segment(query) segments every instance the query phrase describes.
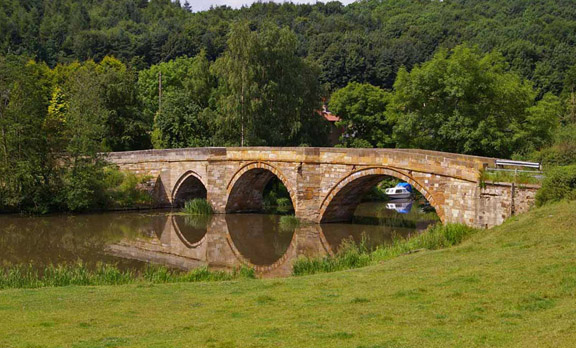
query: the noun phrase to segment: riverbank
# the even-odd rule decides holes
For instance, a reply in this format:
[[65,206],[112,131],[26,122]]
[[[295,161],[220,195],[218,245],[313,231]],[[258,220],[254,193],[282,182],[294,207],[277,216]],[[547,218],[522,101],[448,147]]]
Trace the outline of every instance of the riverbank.
[[575,202],[547,206],[509,220],[502,226],[476,234],[460,246],[436,251],[425,251],[392,259],[373,266],[347,271],[283,279],[251,280],[211,283],[145,284],[118,286],[50,288],[0,291],[0,347],[267,347],[377,347],[516,346],[571,347],[576,345],[576,206]]

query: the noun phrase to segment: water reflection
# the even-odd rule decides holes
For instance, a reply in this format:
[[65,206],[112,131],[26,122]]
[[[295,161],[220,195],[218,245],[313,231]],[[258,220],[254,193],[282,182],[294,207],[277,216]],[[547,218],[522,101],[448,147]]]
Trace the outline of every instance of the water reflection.
[[390,242],[394,235],[407,236],[423,229],[434,220],[419,210],[415,203],[409,212],[401,214],[394,209],[386,209],[386,205],[367,203],[358,208],[356,215],[357,224],[303,225],[292,230],[280,229],[278,216],[259,214],[216,215],[212,217],[189,217],[166,212],[136,212],[26,218],[0,216],[0,265],[30,263],[38,267],[43,267],[48,264],[82,261],[86,263],[106,262],[118,264],[120,268],[140,269],[149,263],[161,264],[171,268],[187,269],[204,266],[214,269],[229,269],[244,266],[253,267],[263,278],[290,275],[293,261],[302,256],[318,256],[335,253],[344,240],[364,241],[370,249]]

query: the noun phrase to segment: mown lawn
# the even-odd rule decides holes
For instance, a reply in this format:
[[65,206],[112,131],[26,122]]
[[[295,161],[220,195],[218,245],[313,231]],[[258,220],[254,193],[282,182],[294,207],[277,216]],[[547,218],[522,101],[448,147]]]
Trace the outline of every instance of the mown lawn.
[[335,273],[283,279],[178,284],[48,288],[29,290],[0,290],[0,347],[354,347],[576,347],[576,202],[549,206],[515,218],[495,229],[482,232],[460,246],[445,250],[422,252],[400,257],[371,267]]

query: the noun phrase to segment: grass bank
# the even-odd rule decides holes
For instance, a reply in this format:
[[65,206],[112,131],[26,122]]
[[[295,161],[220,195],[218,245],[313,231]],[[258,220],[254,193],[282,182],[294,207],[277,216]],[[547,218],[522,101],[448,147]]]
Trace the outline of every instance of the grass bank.
[[576,203],[560,203],[537,209],[527,214],[511,219],[502,226],[475,234],[458,246],[439,250],[428,250],[397,257],[359,269],[283,279],[165,284],[131,284],[119,286],[95,286],[0,290],[0,347],[271,347],[571,347],[576,345]]

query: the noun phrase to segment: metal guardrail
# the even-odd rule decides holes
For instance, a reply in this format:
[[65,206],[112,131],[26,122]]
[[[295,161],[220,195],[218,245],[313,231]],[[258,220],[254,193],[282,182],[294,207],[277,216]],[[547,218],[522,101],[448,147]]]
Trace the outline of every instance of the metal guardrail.
[[[496,168],[485,168],[486,171],[494,173],[512,173],[515,179],[519,174],[523,175],[527,175],[536,178],[540,180],[544,178],[544,176],[541,163],[533,162],[520,161],[504,160],[496,160],[495,163]],[[502,168],[507,166],[508,167],[516,167],[510,169]],[[519,169],[518,167],[522,168],[531,169],[533,170],[527,170]]]
[[541,163],[535,162],[520,161],[506,160],[502,160],[498,159],[494,162],[496,166],[512,166],[521,167],[534,168],[540,170],[542,169]]
[[542,173],[541,171],[537,170],[523,170],[513,169],[495,168],[486,168],[487,171],[502,172],[524,173],[532,173],[537,174]]

